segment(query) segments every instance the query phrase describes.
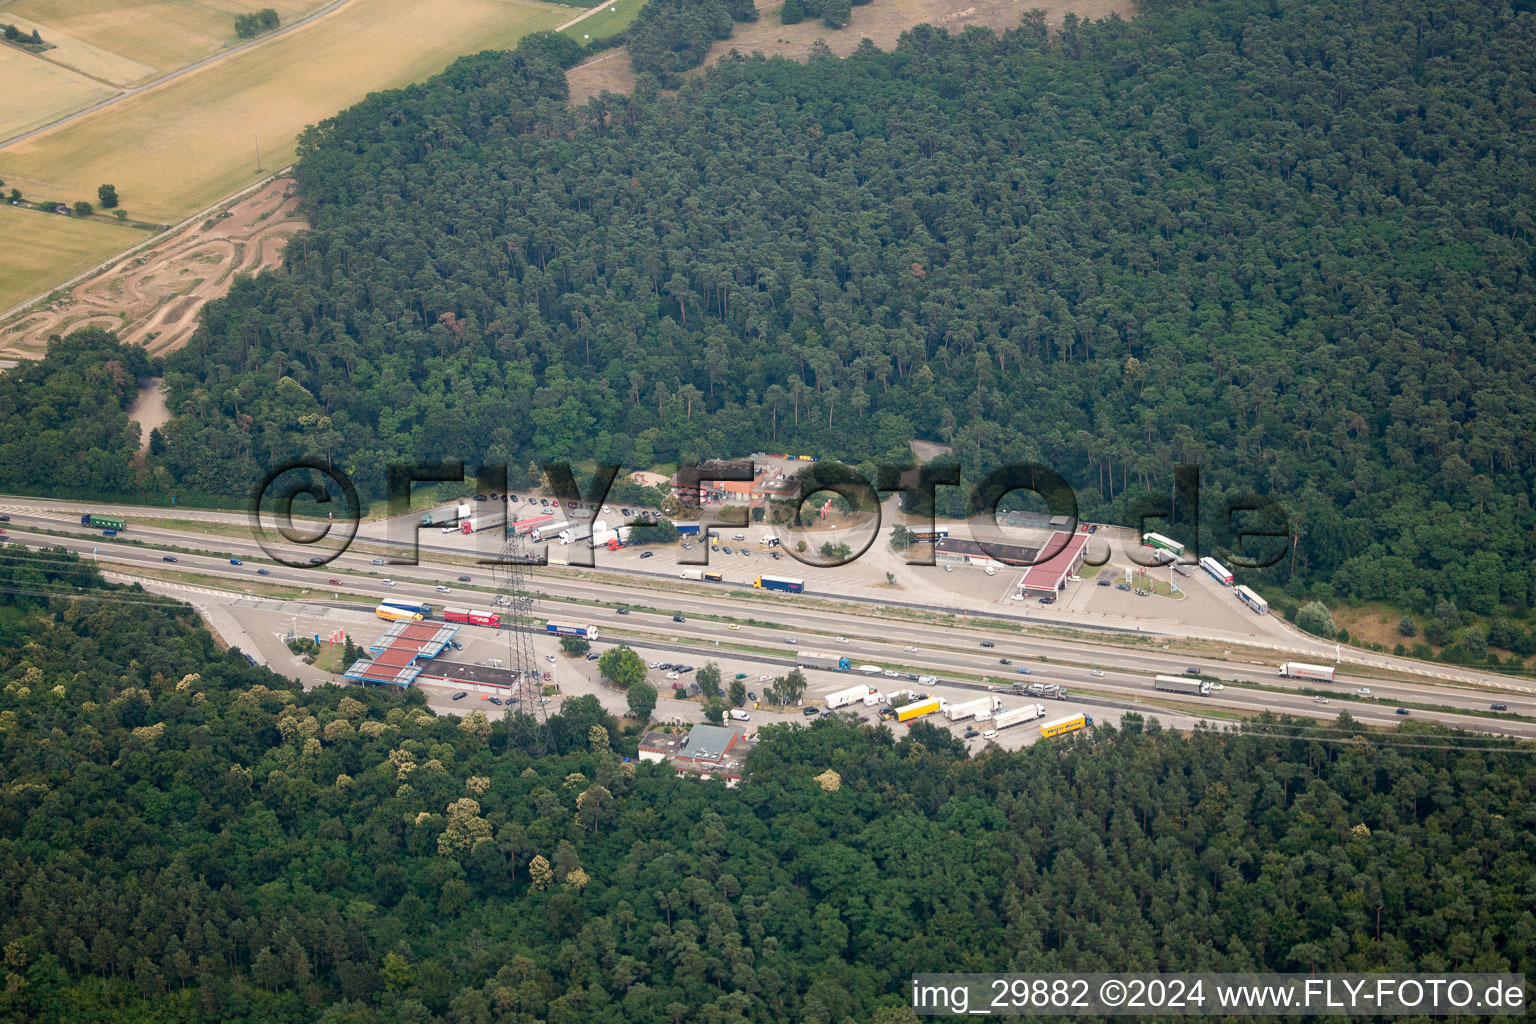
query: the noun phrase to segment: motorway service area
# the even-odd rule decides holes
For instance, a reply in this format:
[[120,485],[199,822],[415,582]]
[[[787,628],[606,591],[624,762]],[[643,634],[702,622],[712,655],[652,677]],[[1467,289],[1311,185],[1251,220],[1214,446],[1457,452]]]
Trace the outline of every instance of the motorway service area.
[[[748,694],[727,723],[750,734],[766,724],[810,722],[824,713],[848,714],[902,734],[919,719],[951,731],[974,751],[992,742],[1009,749],[1136,714],[1155,717],[1168,729],[1229,725],[1267,711],[1331,721],[1344,709],[1363,727],[1390,728],[1425,718],[1499,735],[1536,735],[1536,702],[1519,682],[1348,650],[1299,634],[1278,617],[1258,612],[1217,574],[1199,566],[1143,565],[1148,551],[1126,548],[1123,530],[1084,531],[1083,554],[1044,595],[1024,591],[1030,569],[989,561],[964,544],[964,524],[951,524],[934,545],[935,565],[914,565],[888,542],[900,513],[892,506],[864,555],[845,566],[810,565],[791,556],[794,535],[758,524],[700,528],[673,544],[628,546],[629,525],[651,510],[616,506],[554,511],[552,498],[521,496],[505,506],[521,551],[546,562],[528,571],[537,695],[547,711],[567,697],[591,693],[616,714],[625,713],[626,694],[603,683],[595,659],[565,654],[545,623],[576,624],[597,655],[620,643],[639,654],[660,697],[653,718],[683,724],[703,722],[703,702],[692,679],[707,661],[719,665],[723,687],[739,679]],[[364,521],[347,551],[318,565],[269,558],[240,514],[123,509],[28,499],[0,500],[10,541],[36,546],[61,545],[98,560],[107,572],[195,605],[230,644],[306,684],[413,685],[443,714],[505,708],[513,649],[503,579],[484,561],[502,555],[506,530],[494,501],[467,500],[392,521]],[[320,672],[290,653],[286,639],[343,635],[364,650],[389,638],[344,678]],[[797,667],[808,683],[798,700],[783,707],[766,699],[775,679]],[[1042,547],[1058,534],[1047,523],[1014,528],[1008,540]],[[413,535],[419,548],[416,564],[401,564]],[[568,564],[589,553],[591,567]]]

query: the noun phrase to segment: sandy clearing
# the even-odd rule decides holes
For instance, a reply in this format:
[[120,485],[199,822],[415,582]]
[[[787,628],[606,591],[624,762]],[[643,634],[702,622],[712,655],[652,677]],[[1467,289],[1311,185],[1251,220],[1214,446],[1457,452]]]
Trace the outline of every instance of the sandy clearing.
[[[1116,14],[1127,20],[1135,15],[1134,0],[878,0],[853,8],[850,24],[842,30],[829,29],[817,18],[788,27],[778,20],[782,0],[758,4],[759,21],[735,26],[731,38],[715,43],[697,74],[733,50],[749,55],[755,52],[806,61],[816,40],[823,40],[839,57],[850,54],[864,37],[886,52],[895,47],[902,32],[926,22],[956,33],[972,25],[990,28],[998,32],[1017,27],[1030,10],[1043,10],[1050,29],[1058,30],[1067,12],[1096,21]],[[626,47],[604,53],[568,71],[572,104],[581,104],[604,91],[629,92],[635,85]]]

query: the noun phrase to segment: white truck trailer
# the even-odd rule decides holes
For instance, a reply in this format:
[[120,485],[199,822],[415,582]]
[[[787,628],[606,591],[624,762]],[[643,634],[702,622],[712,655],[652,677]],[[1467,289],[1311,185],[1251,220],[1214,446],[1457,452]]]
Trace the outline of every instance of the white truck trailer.
[[1323,666],[1292,662],[1286,662],[1279,667],[1278,674],[1283,677],[1318,681],[1333,682],[1335,675],[1335,669],[1330,666]]
[[1193,678],[1175,676],[1157,675],[1154,681],[1154,688],[1160,691],[1202,696],[1207,695],[1211,692],[1211,685],[1209,681]]
[[865,702],[871,689],[867,684],[859,684],[830,694],[825,699],[826,706],[829,710],[839,708],[851,704]]
[[955,722],[974,717],[978,720],[985,720],[1001,707],[1001,699],[995,696],[987,696],[956,704],[947,705],[943,713],[950,722]]
[[1001,730],[1009,727],[1043,717],[1046,712],[1045,706],[1040,704],[1026,704],[1019,707],[997,711],[992,717],[992,725],[993,729]]

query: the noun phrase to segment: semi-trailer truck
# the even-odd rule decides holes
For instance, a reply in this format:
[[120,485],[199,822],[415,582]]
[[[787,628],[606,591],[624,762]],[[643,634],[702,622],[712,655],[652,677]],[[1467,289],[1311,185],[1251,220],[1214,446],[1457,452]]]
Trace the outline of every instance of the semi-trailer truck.
[[443,612],[443,619],[448,622],[453,622],[500,628],[500,615],[498,613],[455,607],[444,607]]
[[864,684],[837,691],[826,696],[826,707],[830,710],[865,701],[870,691],[870,687]]
[[1036,719],[1044,716],[1046,712],[1045,706],[1041,704],[1026,704],[1020,707],[997,711],[992,717],[992,728],[999,730]]
[[1254,612],[1258,614],[1267,614],[1269,607],[1267,601],[1251,589],[1245,586],[1237,586],[1234,590],[1236,596]]
[[533,542],[542,542],[559,536],[561,532],[570,528],[573,524],[567,521],[555,521],[540,525],[532,529],[528,535]]
[[760,575],[755,579],[753,584],[754,588],[793,593],[799,593],[804,591],[804,580],[798,579],[767,575]]
[[520,535],[530,535],[536,530],[556,522],[556,517],[552,514],[546,513],[518,520],[512,526],[513,533]]
[[376,615],[380,618],[390,622],[422,620],[423,616],[419,612],[380,603],[376,608]]
[[574,636],[583,637],[589,640],[595,640],[598,636],[598,628],[593,625],[571,625],[563,624],[548,620],[546,624],[546,633],[564,636]]
[[926,715],[942,711],[946,703],[940,697],[930,697],[925,699],[921,699],[896,709],[895,714],[898,722],[909,722]]
[[1039,726],[1042,738],[1048,739],[1066,733],[1091,727],[1093,723],[1092,717],[1085,714],[1080,714],[1058,719],[1043,723]]
[[831,671],[847,672],[850,668],[850,662],[847,657],[811,652],[801,652],[797,654],[797,666],[801,668],[821,669]]
[[126,529],[126,520],[120,517],[97,514],[86,514],[81,517],[81,524],[100,529],[109,529],[121,531]]
[[470,534],[493,528],[499,525],[504,527],[508,524],[505,515],[501,513],[481,513],[468,516],[460,520],[461,532],[465,534]]
[[424,514],[421,519],[421,525],[426,526],[447,524],[461,521],[471,517],[473,513],[471,505],[467,503],[461,503],[455,506],[448,506],[430,511]]
[[1001,700],[995,696],[976,698],[962,703],[948,705],[943,712],[944,716],[951,722],[956,722],[968,718],[974,717],[981,721],[990,718],[1001,706]]
[[1190,695],[1208,695],[1211,691],[1211,684],[1207,681],[1193,678],[1159,675],[1154,679],[1154,688],[1161,691],[1179,693]]
[[858,667],[857,671],[861,674],[872,676],[877,676],[882,675],[884,670],[878,665],[866,664]]
[[1199,565],[1203,569],[1221,584],[1225,586],[1231,586],[1234,581],[1233,574],[1220,563],[1209,556],[1201,558]]
[[1282,677],[1304,679],[1319,681],[1332,682],[1335,676],[1335,668],[1328,666],[1323,666],[1292,662],[1286,662],[1279,667],[1278,674]]
[[431,605],[427,603],[405,599],[386,598],[379,601],[381,605],[411,612],[423,618],[431,616]]

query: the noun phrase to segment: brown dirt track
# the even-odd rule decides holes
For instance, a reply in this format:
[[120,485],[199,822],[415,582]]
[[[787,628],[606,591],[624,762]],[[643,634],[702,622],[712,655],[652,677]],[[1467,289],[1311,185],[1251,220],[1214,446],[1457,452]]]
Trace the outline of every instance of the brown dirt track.
[[0,353],[32,358],[41,355],[50,337],[91,325],[115,330],[123,341],[142,345],[159,355],[179,348],[192,336],[203,304],[226,294],[237,274],[253,275],[278,266],[286,239],[308,226],[297,213],[297,202],[291,194],[292,179],[279,178],[230,206],[118,262],[70,288],[67,298],[33,309],[0,328]]

